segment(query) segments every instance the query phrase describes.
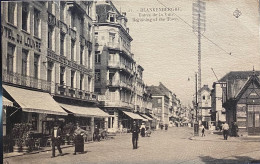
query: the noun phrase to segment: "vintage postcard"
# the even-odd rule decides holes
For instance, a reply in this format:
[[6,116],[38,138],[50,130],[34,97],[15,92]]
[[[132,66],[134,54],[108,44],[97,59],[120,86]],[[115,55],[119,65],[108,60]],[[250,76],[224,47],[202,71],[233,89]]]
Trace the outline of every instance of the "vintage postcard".
[[170,163],[260,163],[260,25],[260,15],[259,0],[105,0],[83,1],[1,1],[1,55],[2,83],[1,102],[2,142],[3,164],[63,163],[99,163],[103,164],[122,163]]

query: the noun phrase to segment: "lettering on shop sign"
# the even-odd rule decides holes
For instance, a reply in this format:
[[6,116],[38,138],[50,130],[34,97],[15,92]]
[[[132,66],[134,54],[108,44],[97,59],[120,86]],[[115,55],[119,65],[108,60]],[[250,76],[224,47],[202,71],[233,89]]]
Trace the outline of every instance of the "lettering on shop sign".
[[11,29],[5,26],[4,27],[4,33],[5,37],[14,42],[16,42],[20,44],[24,44],[26,46],[30,48],[32,48],[38,51],[39,52],[41,52],[41,42],[35,40],[31,38],[31,37],[24,34],[25,35],[19,34],[15,34],[15,32]]

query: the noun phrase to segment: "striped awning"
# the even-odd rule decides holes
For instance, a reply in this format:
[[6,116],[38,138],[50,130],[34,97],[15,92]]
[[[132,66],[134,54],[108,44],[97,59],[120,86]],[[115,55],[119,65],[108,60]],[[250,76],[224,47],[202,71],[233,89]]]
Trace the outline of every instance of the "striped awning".
[[153,119],[144,114],[142,114],[140,115],[150,121],[154,120]]

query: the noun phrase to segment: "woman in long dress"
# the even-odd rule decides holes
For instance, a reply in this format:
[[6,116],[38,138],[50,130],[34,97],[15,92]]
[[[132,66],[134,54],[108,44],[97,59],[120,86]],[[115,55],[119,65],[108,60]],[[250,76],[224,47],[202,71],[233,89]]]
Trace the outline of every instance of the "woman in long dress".
[[86,131],[80,128],[79,124],[77,122],[77,127],[75,131],[74,132],[74,138],[75,148],[74,155],[76,155],[76,152],[80,152],[83,153],[84,151],[84,140],[83,136]]

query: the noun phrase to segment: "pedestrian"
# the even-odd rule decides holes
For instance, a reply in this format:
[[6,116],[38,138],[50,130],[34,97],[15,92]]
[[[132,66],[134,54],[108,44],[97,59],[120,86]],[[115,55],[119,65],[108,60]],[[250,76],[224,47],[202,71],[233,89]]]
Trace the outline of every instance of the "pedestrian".
[[94,134],[94,142],[96,140],[100,141],[101,135],[99,133],[99,129],[97,125],[95,125]]
[[61,141],[61,130],[57,123],[56,124],[55,122],[54,127],[52,131],[52,156],[51,156],[52,158],[55,157],[55,146],[56,146],[60,154],[60,156],[63,156],[62,151],[60,147]]
[[143,122],[140,128],[141,132],[141,136],[144,137],[145,137],[145,124]]
[[236,122],[232,122],[231,130],[232,132],[232,136],[235,137],[239,137],[238,134],[238,127]]
[[138,147],[138,136],[140,131],[135,121],[133,123],[132,131],[131,129],[132,133],[132,139],[133,149],[137,149]]
[[84,151],[84,140],[83,136],[86,132],[86,131],[80,128],[79,123],[76,124],[77,127],[75,131],[74,132],[74,139],[75,147],[74,154],[72,155],[76,155],[76,152],[80,152],[83,153]]
[[202,137],[205,137],[205,128],[203,124],[202,127]]
[[229,125],[225,122],[222,127],[223,132],[224,140],[227,140],[228,136]]

